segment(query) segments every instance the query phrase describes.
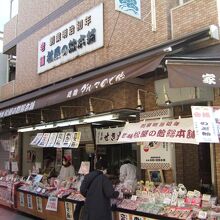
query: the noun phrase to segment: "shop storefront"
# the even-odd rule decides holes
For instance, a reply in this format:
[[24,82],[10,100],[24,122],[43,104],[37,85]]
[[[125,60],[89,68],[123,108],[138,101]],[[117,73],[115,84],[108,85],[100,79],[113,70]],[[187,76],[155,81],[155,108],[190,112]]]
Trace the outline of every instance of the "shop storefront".
[[[113,17],[106,8],[114,8],[108,1],[94,5],[82,13],[72,16],[54,27],[50,24],[57,15],[64,16],[76,3],[69,1],[63,7],[43,20],[44,26],[36,26],[18,38],[18,57],[24,59],[21,55],[23,51],[28,51],[31,62],[25,64],[17,63],[21,73],[28,72],[36,81],[35,87],[27,86],[23,90],[22,86],[24,79],[19,78],[20,82],[19,92],[0,103],[0,117],[3,127],[0,136],[0,166],[3,171],[0,176],[0,203],[22,212],[44,219],[74,219],[78,208],[82,204],[81,215],[83,215],[83,206],[85,199],[80,193],[80,186],[84,176],[94,169],[95,162],[101,158],[108,161],[108,176],[120,194],[118,199],[112,200],[112,214],[115,220],[182,219],[218,219],[220,207],[217,203],[216,177],[214,145],[219,143],[218,109],[206,109],[201,106],[211,106],[216,97],[213,88],[219,88],[219,45],[217,41],[218,27],[214,25],[199,29],[193,33],[168,41],[170,34],[168,30],[152,30],[149,35],[155,42],[147,44],[145,26],[140,28],[140,33],[136,33],[136,20],[132,29],[136,34],[127,43],[128,52],[122,52],[125,44],[117,34],[117,22],[120,22],[119,14],[116,24],[112,23]],[[137,178],[132,184],[125,184],[120,177],[120,169],[124,161],[129,164],[135,165]],[[67,167],[73,170],[65,178],[62,169]],[[36,50],[30,51],[29,47],[33,42]],[[165,40],[157,41],[163,33]],[[166,6],[166,12],[169,7],[160,2],[162,8]],[[130,50],[131,46],[140,40],[140,42]],[[36,36],[32,39],[31,30]],[[135,14],[137,20],[142,16]],[[9,50],[10,42],[5,48]],[[164,15],[168,21],[170,16]],[[44,32],[40,29],[49,28]],[[111,40],[116,45],[112,47]],[[22,45],[27,39],[28,43]],[[63,164],[64,159],[68,165]],[[143,47],[138,45],[143,42]],[[163,27],[171,25],[167,23]],[[113,25],[115,29],[110,31]],[[152,25],[152,29],[157,27]]]

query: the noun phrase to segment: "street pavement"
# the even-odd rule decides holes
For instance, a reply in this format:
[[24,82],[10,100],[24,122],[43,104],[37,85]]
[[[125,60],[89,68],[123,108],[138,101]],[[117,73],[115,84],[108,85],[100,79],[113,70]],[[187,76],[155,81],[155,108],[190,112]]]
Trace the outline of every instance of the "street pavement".
[[0,220],[35,220],[39,218],[30,217],[32,216],[23,215],[22,213],[18,212],[12,211],[8,208],[4,208],[3,206],[0,206]]

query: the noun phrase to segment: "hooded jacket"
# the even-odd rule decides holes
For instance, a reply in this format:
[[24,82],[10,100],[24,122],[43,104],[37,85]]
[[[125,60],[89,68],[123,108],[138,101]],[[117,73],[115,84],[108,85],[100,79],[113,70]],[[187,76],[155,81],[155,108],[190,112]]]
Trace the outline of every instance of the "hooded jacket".
[[86,197],[85,204],[85,213],[84,220],[110,220],[112,219],[111,215],[111,211],[110,198],[114,198],[118,197],[119,193],[113,189],[112,183],[110,181],[101,171],[96,170],[86,175],[84,179],[80,188],[80,191],[82,195]]

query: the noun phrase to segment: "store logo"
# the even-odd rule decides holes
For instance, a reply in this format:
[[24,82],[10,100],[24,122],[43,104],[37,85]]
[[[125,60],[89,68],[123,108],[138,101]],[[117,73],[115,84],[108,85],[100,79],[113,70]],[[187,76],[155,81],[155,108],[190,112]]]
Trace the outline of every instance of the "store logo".
[[140,17],[141,19],[140,0],[116,0],[115,3],[115,9],[122,12],[134,17],[139,18],[140,20]]

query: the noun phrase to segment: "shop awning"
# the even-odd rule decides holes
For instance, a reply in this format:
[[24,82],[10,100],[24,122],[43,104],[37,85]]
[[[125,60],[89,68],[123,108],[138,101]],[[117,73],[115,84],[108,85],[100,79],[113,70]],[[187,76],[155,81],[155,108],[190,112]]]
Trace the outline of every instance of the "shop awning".
[[210,29],[212,27],[207,27],[202,30],[179,39],[172,40],[167,42],[132,55],[119,60],[114,61],[110,63],[81,73],[76,76],[66,79],[28,93],[0,102],[0,118],[2,118],[17,114],[39,109],[74,99],[82,96],[87,95],[117,83],[149,73],[153,71],[158,67],[165,56],[168,52],[177,50],[191,43],[203,39],[211,38]]
[[207,87],[205,86],[214,87],[220,87],[220,43],[206,48],[201,49],[191,53],[185,53],[178,54],[172,57],[166,58],[166,62],[168,73],[169,83],[171,88],[192,87]]

